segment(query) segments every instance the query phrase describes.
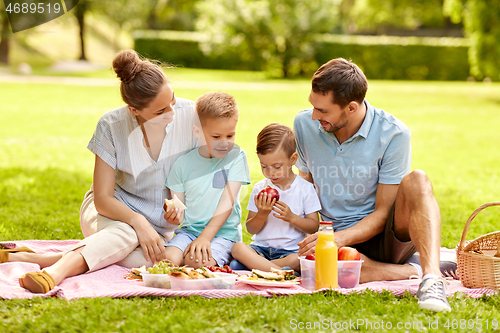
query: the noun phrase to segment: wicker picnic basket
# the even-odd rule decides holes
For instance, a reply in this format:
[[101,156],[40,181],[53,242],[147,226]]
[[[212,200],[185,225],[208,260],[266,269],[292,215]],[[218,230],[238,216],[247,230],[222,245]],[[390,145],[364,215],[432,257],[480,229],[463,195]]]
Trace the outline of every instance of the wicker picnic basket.
[[483,250],[497,250],[500,240],[500,231],[493,232],[479,237],[471,241],[465,241],[468,229],[472,221],[477,215],[481,211],[488,207],[495,206],[500,206],[500,202],[490,202],[481,206],[474,211],[467,221],[463,232],[461,240],[457,247],[457,269],[458,275],[463,285],[468,288],[479,288],[500,289],[500,257],[495,257],[491,255],[480,254]]

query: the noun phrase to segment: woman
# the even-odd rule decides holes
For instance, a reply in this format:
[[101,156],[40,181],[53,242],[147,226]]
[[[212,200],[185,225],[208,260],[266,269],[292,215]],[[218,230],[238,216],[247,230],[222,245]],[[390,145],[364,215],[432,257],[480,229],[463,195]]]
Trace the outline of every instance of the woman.
[[[128,267],[137,267],[145,264],[149,265],[166,257],[163,244],[172,237],[175,226],[165,222],[163,204],[169,194],[164,184],[175,158],[200,145],[193,133],[194,117],[193,102],[175,97],[174,93],[160,67],[147,60],[141,60],[135,51],[128,50],[118,53],[113,62],[113,68],[121,82],[120,87],[122,99],[127,105],[107,113],[100,119],[88,147],[95,155],[93,186],[85,196],[80,212],[80,225],[85,238],[71,251],[57,254],[39,255],[26,248],[0,251],[0,262],[11,261],[20,261],[37,263],[46,270],[24,274],[19,280],[21,286],[35,293],[46,293],[68,277],[99,269],[116,263]],[[175,210],[170,210],[165,217],[180,218]]]

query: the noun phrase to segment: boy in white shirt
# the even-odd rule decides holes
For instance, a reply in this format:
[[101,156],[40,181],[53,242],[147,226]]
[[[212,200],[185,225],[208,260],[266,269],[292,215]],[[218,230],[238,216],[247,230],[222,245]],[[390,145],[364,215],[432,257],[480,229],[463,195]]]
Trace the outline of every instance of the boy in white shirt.
[[[249,212],[246,222],[247,231],[253,235],[253,241],[249,246],[242,242],[235,243],[231,251],[233,258],[248,268],[269,271],[271,267],[279,269],[286,266],[290,267],[297,271],[301,268],[298,259],[298,243],[309,234],[317,231],[319,224],[318,211],[322,208],[313,184],[294,174],[292,168],[297,160],[296,145],[293,131],[285,125],[274,123],[265,127],[259,134],[257,140],[257,152],[263,174],[266,178],[255,184],[249,200],[248,207]],[[277,190],[280,197],[279,201],[266,194],[259,195],[260,191],[268,186]],[[237,263],[231,267],[239,268]]]

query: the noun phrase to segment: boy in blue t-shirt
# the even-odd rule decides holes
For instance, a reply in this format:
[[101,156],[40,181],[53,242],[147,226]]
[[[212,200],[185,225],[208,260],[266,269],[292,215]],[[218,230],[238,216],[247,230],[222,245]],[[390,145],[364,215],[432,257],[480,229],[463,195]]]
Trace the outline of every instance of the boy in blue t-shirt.
[[249,168],[245,152],[239,147],[234,145],[238,113],[236,102],[232,96],[221,92],[211,92],[201,96],[196,100],[195,105],[199,120],[198,124],[193,126],[194,134],[203,141],[201,147],[179,157],[173,165],[165,185],[187,206],[187,210],[171,209],[165,213],[165,218],[169,223],[182,225],[175,231],[175,235],[166,245],[166,257],[175,264],[198,268],[202,266],[227,265],[231,256],[231,249],[234,243],[242,240],[241,223],[241,206],[238,199],[241,186],[250,184]]

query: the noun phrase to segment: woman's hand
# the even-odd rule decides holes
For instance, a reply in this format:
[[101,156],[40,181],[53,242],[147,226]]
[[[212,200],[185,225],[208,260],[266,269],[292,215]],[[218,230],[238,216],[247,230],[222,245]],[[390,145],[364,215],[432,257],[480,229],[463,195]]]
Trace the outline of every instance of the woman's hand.
[[299,247],[299,251],[298,254],[300,256],[305,256],[311,253],[315,253],[315,246],[318,240],[318,233],[315,233],[308,236],[300,242],[298,243]]
[[94,202],[97,212],[101,215],[116,221],[121,221],[133,227],[138,237],[139,243],[143,250],[146,259],[156,262],[166,258],[165,249],[163,245],[163,241],[160,236],[145,217],[140,214],[133,211],[114,197],[115,179],[115,170],[105,162],[96,154],[95,160],[94,179],[93,185],[94,193]]
[[178,225],[182,223],[184,219],[184,211],[183,209],[175,208],[176,209],[171,209],[167,212],[165,213],[164,217],[165,219],[169,224]]
[[142,247],[146,260],[156,262],[166,259],[166,253],[164,245],[162,240],[158,233],[151,225],[143,216],[138,214],[138,218],[133,225],[138,237],[140,246]]
[[201,235],[188,245],[184,252],[184,257],[189,256],[191,260],[193,260],[197,263],[201,261],[203,265],[212,259],[211,248],[211,241],[205,238],[204,239]]

